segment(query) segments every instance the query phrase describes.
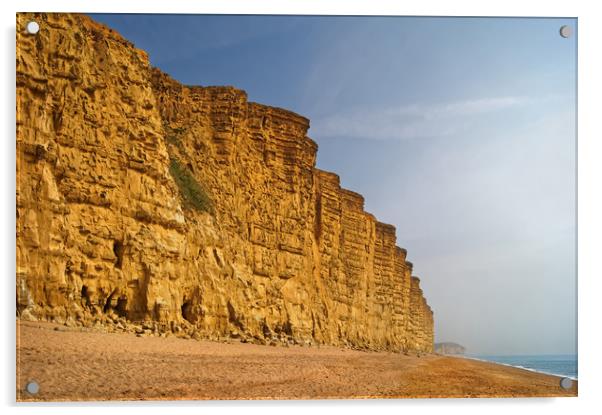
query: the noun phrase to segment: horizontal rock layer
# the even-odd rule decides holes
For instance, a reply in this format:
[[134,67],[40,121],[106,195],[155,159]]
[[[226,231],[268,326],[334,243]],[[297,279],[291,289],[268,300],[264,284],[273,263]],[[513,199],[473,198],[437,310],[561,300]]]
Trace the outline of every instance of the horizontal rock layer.
[[[186,87],[149,65],[147,56],[113,31],[84,16],[67,14],[18,14],[17,23],[17,311],[22,317],[84,320],[108,313],[133,321],[151,321],[169,327],[182,327],[207,337],[230,336],[262,341],[278,340],[396,351],[433,351],[433,314],[425,299],[403,249],[396,246],[395,227],[381,223],[364,210],[363,196],[341,188],[338,175],[315,168],[317,145],[307,135],[309,120],[289,111],[249,102],[245,92],[231,87]],[[37,35],[24,34],[21,29],[32,18],[42,27]],[[201,195],[206,198],[204,207],[193,206]]]

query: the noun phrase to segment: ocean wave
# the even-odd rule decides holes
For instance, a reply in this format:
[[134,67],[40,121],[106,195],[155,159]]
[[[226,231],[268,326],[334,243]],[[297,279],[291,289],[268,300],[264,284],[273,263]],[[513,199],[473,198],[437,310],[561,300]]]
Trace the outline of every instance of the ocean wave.
[[475,357],[467,356],[457,356],[464,358],[484,362],[497,364],[505,366],[512,367],[538,373],[555,376],[563,378],[568,378],[577,382],[578,378],[577,376],[572,376],[564,374],[556,373],[549,372],[519,365],[499,362],[500,361],[488,360],[484,359]]

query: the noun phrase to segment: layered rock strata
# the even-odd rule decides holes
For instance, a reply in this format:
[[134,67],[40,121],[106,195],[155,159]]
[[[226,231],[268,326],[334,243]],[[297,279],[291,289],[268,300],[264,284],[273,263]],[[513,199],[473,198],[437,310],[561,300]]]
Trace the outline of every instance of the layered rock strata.
[[[249,102],[245,92],[232,87],[186,87],[149,65],[147,55],[109,29],[85,16],[66,14],[18,14],[17,23],[17,310],[20,317],[66,320],[87,324],[93,320],[107,322],[107,315],[123,320],[152,323],[161,330],[192,333],[199,337],[239,337],[250,341],[339,345],[377,350],[432,352],[433,343],[433,316],[402,248],[396,246],[395,227],[381,223],[364,210],[363,196],[341,188],[338,175],[315,168],[317,145],[307,135],[309,120],[289,111]],[[30,19],[40,23],[40,33],[30,36],[21,30]]]

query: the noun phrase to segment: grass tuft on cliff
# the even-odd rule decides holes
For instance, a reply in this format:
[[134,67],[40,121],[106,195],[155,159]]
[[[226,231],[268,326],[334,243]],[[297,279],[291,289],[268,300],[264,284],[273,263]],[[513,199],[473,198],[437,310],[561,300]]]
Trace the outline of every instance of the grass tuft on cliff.
[[179,136],[173,134],[169,134],[165,136],[165,137],[168,143],[175,146],[180,152],[183,155],[187,155],[186,150],[184,146],[179,137]]
[[169,170],[179,188],[182,197],[184,201],[185,207],[189,207],[201,212],[213,213],[212,201],[207,193],[197,181],[187,167],[181,164],[177,158],[173,157],[170,160]]

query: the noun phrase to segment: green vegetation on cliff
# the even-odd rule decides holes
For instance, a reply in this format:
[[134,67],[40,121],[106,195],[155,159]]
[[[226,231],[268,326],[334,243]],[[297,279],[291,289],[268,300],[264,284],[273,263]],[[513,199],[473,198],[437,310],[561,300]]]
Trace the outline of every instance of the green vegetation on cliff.
[[212,201],[207,193],[197,181],[190,171],[176,158],[172,157],[170,161],[169,171],[177,184],[184,202],[185,207],[192,208],[198,211],[212,213],[213,211]]

